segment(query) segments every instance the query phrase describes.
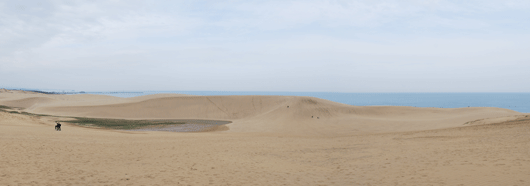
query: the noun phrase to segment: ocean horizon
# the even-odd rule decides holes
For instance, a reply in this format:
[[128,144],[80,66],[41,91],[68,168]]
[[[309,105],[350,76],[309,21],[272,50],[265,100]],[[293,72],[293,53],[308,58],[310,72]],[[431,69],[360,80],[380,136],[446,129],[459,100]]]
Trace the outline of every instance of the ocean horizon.
[[319,98],[350,105],[361,106],[407,106],[418,107],[451,108],[476,107],[495,107],[508,109],[524,113],[530,113],[530,93],[491,93],[487,92],[467,93],[408,93],[353,93],[331,92],[295,92],[265,91],[74,91],[54,90],[46,89],[42,90],[30,89],[15,89],[18,90],[35,91],[40,92],[62,94],[87,94],[106,95],[125,98],[133,97],[156,94],[171,94],[169,93],[205,96],[211,96],[218,95],[222,96],[235,95],[255,95],[278,96],[306,96]]
[[90,94],[107,95],[126,98],[147,95],[169,93],[205,96],[219,95],[223,96],[228,95],[266,95],[289,96],[310,96],[350,105],[363,106],[401,106],[424,107],[447,108],[478,107],[496,107],[509,109],[524,113],[530,113],[530,93],[347,93],[325,92],[276,92],[254,91],[121,91],[105,92],[102,91],[98,92],[83,92],[83,94]]

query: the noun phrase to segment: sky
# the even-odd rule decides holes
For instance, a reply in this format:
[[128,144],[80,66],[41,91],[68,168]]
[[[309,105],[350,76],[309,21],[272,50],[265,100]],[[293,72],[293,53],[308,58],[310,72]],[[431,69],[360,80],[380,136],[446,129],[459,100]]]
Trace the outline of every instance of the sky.
[[26,0],[16,1],[0,0],[0,87],[9,88],[53,89],[85,91],[281,91],[302,92],[530,92],[530,0],[319,0],[200,1],[94,0],[79,1],[73,0]]

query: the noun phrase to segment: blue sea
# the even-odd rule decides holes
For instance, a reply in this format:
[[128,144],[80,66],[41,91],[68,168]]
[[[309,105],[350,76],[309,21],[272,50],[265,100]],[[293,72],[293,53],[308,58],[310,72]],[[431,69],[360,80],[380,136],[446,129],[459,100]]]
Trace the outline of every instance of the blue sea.
[[343,93],[321,92],[247,92],[225,91],[140,91],[138,92],[86,92],[86,94],[98,94],[115,96],[120,97],[131,97],[162,93],[173,93],[195,95],[272,95],[295,96],[308,96],[320,98],[351,105],[362,106],[406,106],[425,107],[448,108],[475,107],[496,107],[509,109],[524,113],[530,113],[530,93]]

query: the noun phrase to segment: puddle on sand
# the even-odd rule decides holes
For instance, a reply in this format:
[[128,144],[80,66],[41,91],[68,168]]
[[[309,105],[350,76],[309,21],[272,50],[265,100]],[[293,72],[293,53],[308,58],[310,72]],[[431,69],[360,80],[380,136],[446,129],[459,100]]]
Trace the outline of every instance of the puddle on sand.
[[126,130],[129,131],[158,131],[179,132],[201,132],[214,131],[225,130],[226,128],[225,124],[228,124],[232,122],[228,121],[205,120],[172,120],[170,121],[185,122],[185,124],[164,125],[152,126],[143,128]]

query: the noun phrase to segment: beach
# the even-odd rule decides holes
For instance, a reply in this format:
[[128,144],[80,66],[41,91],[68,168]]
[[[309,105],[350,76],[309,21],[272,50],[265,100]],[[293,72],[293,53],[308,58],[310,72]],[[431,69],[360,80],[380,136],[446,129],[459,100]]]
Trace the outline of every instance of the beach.
[[[530,184],[530,115],[507,109],[489,107],[449,108],[431,108],[388,106],[353,106],[311,97],[289,96],[199,96],[176,94],[159,94],[128,98],[99,95],[52,95],[2,89],[0,93],[0,104],[20,113],[0,112],[0,185],[526,185]],[[140,131],[115,130],[81,126],[64,123],[60,132],[53,130],[54,122],[65,116],[138,120],[184,119],[189,120],[218,120],[232,122],[217,129],[200,132]]]

